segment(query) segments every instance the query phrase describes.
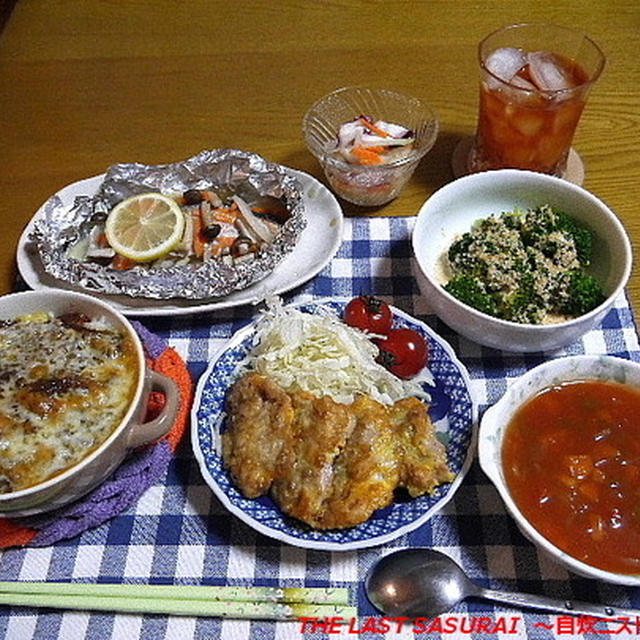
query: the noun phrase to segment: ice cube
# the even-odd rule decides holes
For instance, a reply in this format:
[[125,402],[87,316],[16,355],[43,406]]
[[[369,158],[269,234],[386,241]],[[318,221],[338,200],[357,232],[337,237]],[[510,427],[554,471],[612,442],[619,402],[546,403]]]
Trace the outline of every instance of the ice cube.
[[512,79],[527,62],[527,57],[525,52],[520,49],[509,47],[505,47],[493,51],[487,58],[485,62],[486,68],[494,75],[506,82],[510,82]]
[[524,89],[528,91],[536,91],[537,87],[526,79],[518,75],[514,75],[509,83],[521,89]]
[[535,113],[537,112],[525,113],[523,109],[517,116],[512,119],[512,123],[525,137],[534,137],[541,131],[545,123],[545,113]]
[[550,52],[542,51],[537,51],[528,53],[529,73],[531,78],[539,90],[548,91],[556,91],[573,88],[574,84],[570,72],[562,62],[558,56]]

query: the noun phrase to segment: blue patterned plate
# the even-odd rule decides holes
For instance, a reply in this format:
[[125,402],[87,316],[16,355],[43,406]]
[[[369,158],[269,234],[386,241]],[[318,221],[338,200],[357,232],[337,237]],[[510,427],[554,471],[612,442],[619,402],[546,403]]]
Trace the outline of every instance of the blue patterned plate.
[[[395,326],[414,328],[427,339],[430,354],[429,367],[435,381],[435,387],[425,386],[431,397],[430,415],[440,438],[446,443],[449,463],[456,476],[452,483],[441,485],[433,495],[398,502],[375,512],[367,522],[347,529],[325,531],[315,530],[281,512],[273,500],[267,496],[256,499],[247,499],[242,495],[225,469],[219,451],[219,434],[224,425],[226,394],[235,377],[237,365],[252,347],[255,334],[254,326],[250,325],[237,332],[222,350],[217,353],[199,381],[192,411],[192,445],[204,479],[220,500],[231,512],[260,533],[296,546],[324,550],[353,550],[386,543],[417,528],[451,499],[471,463],[475,438],[476,408],[471,396],[469,376],[465,368],[457,359],[451,347],[427,325],[393,307]],[[348,300],[331,299],[302,304],[301,309],[313,313],[321,305],[331,308],[340,316]]]

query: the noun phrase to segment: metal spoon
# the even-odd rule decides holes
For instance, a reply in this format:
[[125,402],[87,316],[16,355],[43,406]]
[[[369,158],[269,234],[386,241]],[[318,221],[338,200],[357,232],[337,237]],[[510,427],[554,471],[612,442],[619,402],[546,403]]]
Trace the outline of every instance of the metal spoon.
[[640,615],[640,611],[567,600],[563,601],[543,596],[519,593],[512,593],[485,589],[473,582],[453,560],[446,555],[431,549],[417,548],[396,551],[382,558],[369,572],[365,584],[367,596],[374,606],[389,616],[416,617],[435,617],[449,610],[468,597],[487,599],[519,607],[532,608],[602,618],[633,617]]

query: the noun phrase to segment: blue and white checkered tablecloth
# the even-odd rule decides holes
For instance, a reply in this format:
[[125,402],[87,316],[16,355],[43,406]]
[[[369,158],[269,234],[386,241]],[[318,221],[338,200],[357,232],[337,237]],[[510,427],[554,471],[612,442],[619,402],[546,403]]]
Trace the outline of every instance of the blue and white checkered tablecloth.
[[[453,500],[424,526],[386,546],[351,552],[324,552],[293,547],[262,536],[227,512],[204,483],[188,442],[184,443],[162,483],[148,490],[134,507],[98,528],[51,547],[7,550],[0,555],[0,580],[94,581],[185,584],[254,584],[278,586],[349,586],[360,610],[360,624],[375,613],[363,594],[362,579],[373,562],[392,548],[430,545],[452,555],[478,583],[489,587],[640,608],[640,591],[579,578],[537,553],[508,516],[496,492],[475,461]],[[286,301],[329,296],[351,296],[361,292],[374,293],[401,309],[424,320],[452,345],[472,376],[472,393],[481,411],[498,399],[513,379],[544,360],[566,354],[607,353],[640,361],[638,335],[626,297],[621,296],[600,327],[559,353],[512,355],[480,346],[458,336],[436,318],[420,295],[412,273],[410,239],[412,218],[347,219],[343,245],[329,266],[309,283],[285,296]],[[0,607],[0,637],[12,640],[47,639],[73,640],[84,638],[95,640],[284,639],[301,637],[301,626],[295,622],[257,622],[181,617],[122,615]],[[469,638],[526,637],[538,640],[555,636],[592,637],[607,632],[623,637],[638,636],[638,629],[599,624],[594,627],[541,613],[520,611],[471,600],[454,610],[459,625],[425,637]],[[204,372],[208,359],[235,331],[250,321],[255,310],[246,307],[195,316],[142,319],[147,328],[167,338],[188,363],[195,378]],[[365,632],[357,626],[350,631],[343,629],[340,634],[308,633],[303,637],[415,638],[411,626],[382,633]],[[478,632],[470,635],[461,624],[486,617],[509,622],[508,632]]]

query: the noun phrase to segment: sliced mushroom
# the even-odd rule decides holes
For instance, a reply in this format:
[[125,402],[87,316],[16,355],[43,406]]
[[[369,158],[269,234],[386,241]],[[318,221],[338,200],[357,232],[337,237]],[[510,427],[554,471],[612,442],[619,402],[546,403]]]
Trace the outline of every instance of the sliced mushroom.
[[96,259],[111,259],[115,256],[115,252],[109,245],[105,238],[103,225],[97,225],[91,229],[89,236],[88,246],[86,251],[85,258]]
[[233,195],[233,201],[237,204],[239,211],[239,216],[250,232],[251,237],[257,237],[260,242],[272,243],[275,237],[268,225],[254,214],[248,205],[243,199],[236,195]]
[[192,216],[188,213],[184,216],[185,220],[185,224],[181,246],[182,251],[188,256],[192,256],[194,252],[193,247],[193,223]]
[[212,240],[218,236],[221,230],[221,225],[215,221],[214,212],[211,203],[206,200],[200,203],[199,208],[200,216],[202,224],[202,228],[201,231],[205,238]]
[[213,208],[224,206],[222,200],[216,192],[211,190],[202,190],[203,197],[206,201],[210,203]]
[[255,259],[255,254],[253,253],[247,253],[247,254],[240,256],[234,258],[234,260],[235,264],[239,264],[243,263],[250,262]]
[[203,201],[203,194],[201,190],[197,189],[189,189],[184,191],[182,196],[185,204],[188,205],[196,205]]
[[232,257],[237,258],[246,255],[250,253],[254,253],[258,250],[258,246],[253,242],[251,238],[244,236],[238,236],[232,245],[230,250]]

